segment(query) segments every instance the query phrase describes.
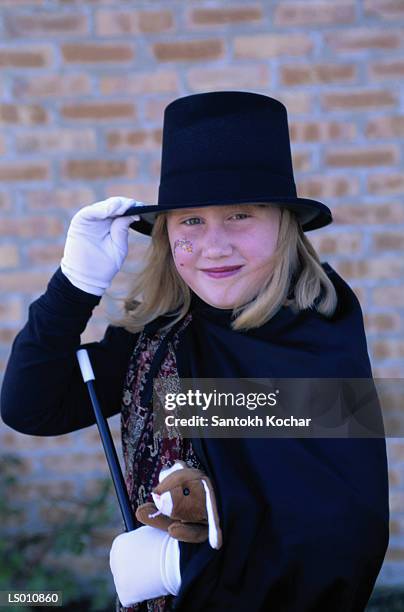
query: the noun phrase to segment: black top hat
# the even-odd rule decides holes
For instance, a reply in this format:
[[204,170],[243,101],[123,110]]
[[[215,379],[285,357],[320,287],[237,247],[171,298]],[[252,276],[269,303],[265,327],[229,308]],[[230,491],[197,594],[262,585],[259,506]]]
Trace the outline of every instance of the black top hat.
[[286,108],[280,101],[262,94],[240,91],[217,91],[190,95],[176,99],[166,106],[164,114],[160,185],[157,205],[137,205],[127,209],[125,216],[139,214],[141,219],[132,223],[130,228],[150,236],[157,213],[168,210],[243,203],[276,203],[294,211],[304,231],[316,229],[330,224],[333,220],[330,209],[322,203],[313,199],[297,197],[294,179]]

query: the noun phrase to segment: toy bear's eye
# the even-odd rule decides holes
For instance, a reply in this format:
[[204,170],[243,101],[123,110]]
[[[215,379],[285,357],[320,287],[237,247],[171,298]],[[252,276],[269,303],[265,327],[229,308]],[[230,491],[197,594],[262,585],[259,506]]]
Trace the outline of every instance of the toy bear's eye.
[[186,496],[190,494],[190,492],[189,488],[185,487],[183,490],[183,494]]

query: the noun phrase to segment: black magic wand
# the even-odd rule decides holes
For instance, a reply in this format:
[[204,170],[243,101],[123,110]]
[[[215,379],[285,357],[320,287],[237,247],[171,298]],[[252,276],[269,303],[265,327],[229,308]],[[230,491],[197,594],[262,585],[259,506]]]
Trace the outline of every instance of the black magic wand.
[[135,529],[135,524],[125,482],[123,476],[107,421],[102,412],[97,398],[93,381],[95,378],[88,353],[86,349],[78,349],[76,354],[84,381],[87,385],[95,415],[97,424],[111,474],[120,507],[125,525],[126,531],[131,531]]

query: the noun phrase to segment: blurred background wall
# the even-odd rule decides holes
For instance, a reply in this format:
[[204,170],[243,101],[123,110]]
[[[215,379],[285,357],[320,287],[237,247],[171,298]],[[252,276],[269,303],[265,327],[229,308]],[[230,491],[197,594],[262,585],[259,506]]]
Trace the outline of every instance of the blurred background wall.
[[[404,378],[404,184],[403,161],[404,108],[404,2],[399,0],[289,1],[215,1],[23,0],[0,0],[0,371],[4,371],[13,338],[25,323],[29,304],[43,293],[50,278],[59,265],[69,221],[79,208],[112,195],[123,195],[150,203],[157,202],[164,106],[179,96],[212,90],[237,89],[272,95],[287,106],[297,191],[300,196],[317,198],[332,208],[334,224],[307,234],[323,260],[328,262],[350,283],[362,305],[374,377]],[[62,491],[81,496],[92,491],[98,479],[109,475],[95,426],[69,435],[49,439],[22,435],[0,424],[1,452],[16,452],[25,462],[13,495],[25,506],[23,523],[47,526],[60,515],[48,505],[52,492]],[[391,494],[391,534],[390,545],[378,584],[404,583],[404,441],[399,437],[388,440]],[[128,259],[89,321],[82,343],[103,338],[108,314],[116,314],[116,304],[110,297],[124,295],[129,273],[136,271],[149,238],[132,232]],[[117,509],[115,523],[106,532],[97,567],[107,572],[106,551],[121,526]],[[119,446],[119,414],[109,420]],[[83,572],[94,570],[94,559],[83,562]]]

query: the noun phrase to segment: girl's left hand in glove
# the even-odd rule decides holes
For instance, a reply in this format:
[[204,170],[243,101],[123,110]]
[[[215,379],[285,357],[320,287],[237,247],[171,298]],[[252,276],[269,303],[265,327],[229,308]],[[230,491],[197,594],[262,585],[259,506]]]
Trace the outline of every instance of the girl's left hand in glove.
[[179,543],[166,532],[151,526],[142,526],[132,531],[119,534],[113,541],[109,556],[110,566],[119,600],[124,607],[146,600],[167,595],[177,595],[181,584]]

